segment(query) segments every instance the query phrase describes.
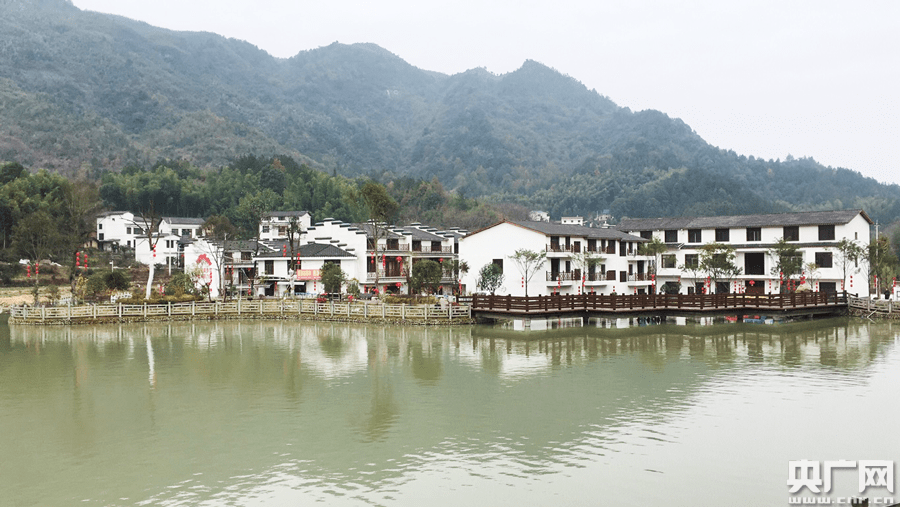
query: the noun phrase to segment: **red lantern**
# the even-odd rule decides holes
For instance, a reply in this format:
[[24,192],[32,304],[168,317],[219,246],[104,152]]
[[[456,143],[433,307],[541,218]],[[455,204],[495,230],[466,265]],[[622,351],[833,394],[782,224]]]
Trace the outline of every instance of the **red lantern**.
[[396,260],[397,262],[401,262],[402,261],[402,257],[398,256],[397,255]]
[[442,263],[443,263],[444,259],[443,258],[439,258],[439,262]]
[[397,288],[400,288],[401,287],[401,283],[399,282],[397,282],[396,285]]
[[755,280],[750,280],[749,283],[751,287],[755,285]]
[[285,257],[287,256],[287,245],[283,245],[283,249],[282,256]]
[[87,268],[88,266],[88,257],[86,253],[84,256],[84,267]]
[[26,277],[29,278],[31,277],[31,266],[32,265],[28,264],[26,266]]

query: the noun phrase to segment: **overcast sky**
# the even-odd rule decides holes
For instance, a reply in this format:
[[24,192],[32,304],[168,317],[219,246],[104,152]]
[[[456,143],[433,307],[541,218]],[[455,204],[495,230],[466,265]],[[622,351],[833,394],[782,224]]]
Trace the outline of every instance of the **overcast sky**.
[[526,59],[536,60],[574,78],[631,110],[656,109],[685,122],[712,145],[767,159],[811,157],[826,166],[845,167],[887,183],[900,183],[900,99],[900,1],[693,1],[606,2],[594,0],[516,1],[464,0],[423,2],[343,0],[295,2],[280,0],[72,0],[80,9],[117,14],[174,30],[207,31],[250,42],[274,56],[284,58],[337,41],[342,43],[371,42],[383,47],[419,68],[453,74],[481,66],[498,75],[518,69]]

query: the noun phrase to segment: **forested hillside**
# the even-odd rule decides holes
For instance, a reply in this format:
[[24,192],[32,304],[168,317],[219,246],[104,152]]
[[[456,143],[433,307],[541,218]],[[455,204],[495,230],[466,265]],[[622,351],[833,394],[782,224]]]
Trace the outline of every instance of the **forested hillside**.
[[452,76],[420,70],[374,44],[332,45],[278,60],[248,43],[208,33],[173,32],[123,18],[78,10],[65,0],[0,0],[0,160],[72,175],[79,171],[93,178],[131,166],[151,168],[160,160],[181,161],[213,176],[240,156],[285,154],[301,166],[347,176],[367,175],[393,187],[438,184],[459,197],[477,197],[550,211],[552,215],[591,214],[608,208],[616,217],[742,213],[808,209],[863,208],[882,223],[900,218],[900,187],[882,185],[851,170],[826,168],[811,159],[759,160],[709,145],[681,121],[657,111],[633,112],[540,63],[529,61],[516,71],[499,77],[479,68]]

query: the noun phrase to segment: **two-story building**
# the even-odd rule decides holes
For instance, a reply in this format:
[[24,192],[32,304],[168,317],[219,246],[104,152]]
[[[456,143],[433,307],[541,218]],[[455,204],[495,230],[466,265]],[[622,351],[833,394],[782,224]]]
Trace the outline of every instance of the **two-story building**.
[[96,237],[98,249],[102,251],[116,251],[122,249],[135,249],[135,238],[143,234],[142,220],[129,211],[111,211],[98,214],[96,220]]
[[186,245],[202,235],[203,231],[202,227],[205,222],[203,218],[181,217],[163,217],[154,226],[157,231],[158,237],[155,248],[151,247],[150,240],[146,230],[149,224],[144,224],[138,228],[141,234],[134,239],[135,250],[135,260],[143,264],[160,264],[172,267],[183,267],[184,250]]
[[[685,217],[638,219],[623,219],[616,229],[648,239],[657,238],[663,241],[668,248],[661,256],[656,278],[659,285],[667,284],[684,294],[705,292],[780,293],[783,275],[775,269],[777,260],[772,256],[773,249],[780,238],[798,248],[804,268],[801,279],[809,290],[828,292],[841,291],[868,295],[867,277],[860,275],[860,261],[845,263],[837,249],[838,243],[843,239],[856,242],[864,250],[868,245],[872,221],[863,210],[848,210],[705,217]],[[720,281],[714,286],[707,286],[709,276],[700,268],[701,246],[712,243],[727,245],[735,250],[734,264],[740,269],[740,274],[728,281]]]
[[505,283],[497,293],[524,296],[526,292],[524,276],[517,268],[512,258],[514,252],[521,249],[546,253],[546,257],[536,274],[527,282],[528,296],[559,294],[595,293],[600,294],[636,294],[653,292],[653,282],[649,274],[650,257],[637,254],[639,245],[649,240],[609,228],[595,228],[572,224],[564,224],[540,221],[503,221],[468,234],[459,240],[459,257],[470,267],[463,280],[469,292],[477,291],[478,274],[486,264],[496,264],[503,271]]
[[259,239],[262,241],[267,241],[288,239],[293,222],[298,237],[311,226],[311,215],[306,211],[274,211],[265,214],[260,222]]

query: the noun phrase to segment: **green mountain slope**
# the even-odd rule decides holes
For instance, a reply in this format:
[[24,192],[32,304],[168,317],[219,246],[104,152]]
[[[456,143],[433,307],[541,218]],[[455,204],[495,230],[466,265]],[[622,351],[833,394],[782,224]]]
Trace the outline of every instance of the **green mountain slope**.
[[186,159],[199,166],[219,166],[245,153],[290,155],[300,162],[348,175],[369,175],[386,182],[404,177],[440,180],[446,187],[468,196],[483,196],[549,210],[554,216],[610,209],[617,216],[646,216],[862,207],[884,222],[900,217],[900,187],[883,185],[849,170],[826,168],[812,160],[763,161],[711,146],[680,121],[657,111],[633,112],[540,63],[527,60],[519,70],[498,77],[480,68],[452,76],[420,70],[374,44],[333,45],[300,53],[289,59],[276,59],[248,43],[208,33],[173,32],[128,19],[79,10],[64,0],[0,0],[0,159],[67,172],[88,166],[95,174],[133,164],[148,166],[159,158]]

